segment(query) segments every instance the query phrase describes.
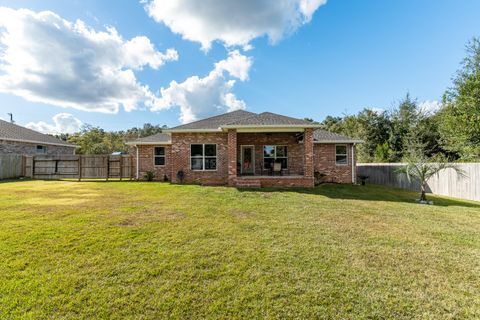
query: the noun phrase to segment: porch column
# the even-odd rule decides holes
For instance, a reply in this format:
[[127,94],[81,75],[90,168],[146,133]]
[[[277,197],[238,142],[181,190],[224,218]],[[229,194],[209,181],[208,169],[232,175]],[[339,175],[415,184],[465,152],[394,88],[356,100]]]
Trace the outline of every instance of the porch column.
[[313,129],[311,128],[306,128],[304,132],[304,167],[304,176],[308,178],[313,178],[314,176],[314,154],[313,148],[314,144],[313,133]]
[[228,185],[231,186],[235,186],[236,184],[237,172],[237,133],[236,129],[229,129],[228,132],[228,147],[227,145],[228,151]]

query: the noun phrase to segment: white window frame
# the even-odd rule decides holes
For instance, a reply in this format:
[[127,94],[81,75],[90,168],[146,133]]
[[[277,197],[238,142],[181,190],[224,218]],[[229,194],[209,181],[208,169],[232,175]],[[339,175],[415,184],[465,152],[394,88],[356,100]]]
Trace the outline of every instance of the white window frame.
[[[35,148],[36,154],[46,154],[47,152],[47,146],[43,145],[36,145],[36,150]],[[39,149],[37,148],[41,147],[42,152],[39,152]]]
[[[267,145],[263,145],[263,151],[262,149],[263,155],[263,168],[264,170],[268,168],[265,168],[265,159],[274,159],[274,163],[277,159],[286,159],[287,167],[286,169],[288,169],[289,165],[289,161],[288,156],[289,153],[288,148],[289,150],[288,145],[274,145],[271,144]],[[274,147],[274,153],[275,153],[274,157],[265,157],[265,148],[266,146],[270,146]],[[283,157],[277,157],[277,147],[285,147],[286,149],[286,153],[287,155]],[[284,169],[283,167],[282,169]]]
[[[348,166],[349,164],[348,149],[348,145],[344,144],[335,144],[335,162],[336,166]],[[338,163],[337,158],[337,156],[345,156],[346,158],[346,163]],[[345,147],[346,153],[344,154],[337,153],[337,147],[341,147]]]
[[[189,166],[191,171],[204,172],[214,172],[218,170],[218,145],[215,143],[191,143],[190,146]],[[208,158],[215,158],[216,162],[216,166],[215,169],[205,169],[205,159]],[[215,145],[216,155],[214,156],[205,156],[205,145]],[[202,145],[202,156],[192,156],[192,145]],[[192,160],[193,158],[198,159],[203,159],[203,163],[202,165],[203,169],[192,169]]]
[[[166,150],[165,146],[154,146],[153,151],[153,161],[154,167],[162,167],[166,166]],[[164,164],[162,165],[157,165],[155,162],[155,161],[157,157],[160,158],[164,158]],[[163,148],[164,150],[164,155],[156,155],[155,150],[157,148]]]

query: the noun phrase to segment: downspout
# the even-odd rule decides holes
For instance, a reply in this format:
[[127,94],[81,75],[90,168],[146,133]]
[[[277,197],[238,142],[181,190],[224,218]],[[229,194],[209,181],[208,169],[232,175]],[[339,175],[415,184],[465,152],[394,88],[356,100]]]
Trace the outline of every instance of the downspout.
[[136,151],[136,179],[138,182],[139,178],[139,149],[137,145],[135,145]]
[[351,148],[352,162],[351,160],[352,166],[352,184],[354,184],[356,183],[355,168],[355,147],[356,143],[353,143]]

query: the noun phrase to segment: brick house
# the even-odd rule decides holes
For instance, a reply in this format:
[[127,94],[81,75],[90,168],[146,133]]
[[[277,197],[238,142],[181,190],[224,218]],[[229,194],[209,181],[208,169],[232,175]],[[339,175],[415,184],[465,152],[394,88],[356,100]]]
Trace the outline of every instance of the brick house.
[[71,155],[75,153],[76,146],[49,135],[43,134],[27,128],[0,119],[0,154],[42,155],[55,155],[62,154]]
[[137,178],[142,178],[148,170],[154,172],[157,180],[167,180],[176,183],[190,183],[206,185],[225,185],[241,187],[313,187],[316,179],[330,182],[355,183],[355,145],[361,141],[353,139],[319,129],[319,125],[306,121],[267,112],[258,114],[245,111],[235,111],[168,129],[161,133],[129,142],[135,149],[134,155],[137,166]]

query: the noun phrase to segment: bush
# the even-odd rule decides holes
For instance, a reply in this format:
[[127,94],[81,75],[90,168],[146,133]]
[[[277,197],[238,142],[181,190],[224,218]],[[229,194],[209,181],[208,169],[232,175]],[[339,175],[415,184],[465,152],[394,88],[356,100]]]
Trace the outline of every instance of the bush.
[[144,176],[147,181],[153,181],[155,177],[155,173],[152,171],[148,171],[144,174],[146,175]]
[[315,173],[314,171],[314,175],[315,185],[318,185],[324,182],[324,179],[327,175],[325,173],[316,171]]

